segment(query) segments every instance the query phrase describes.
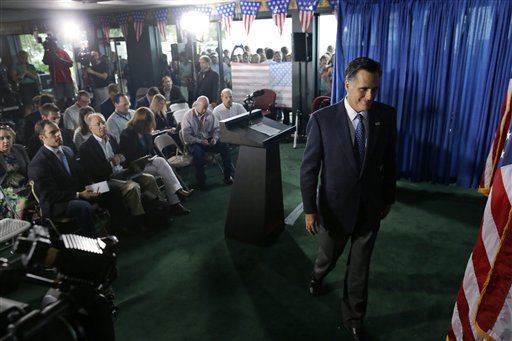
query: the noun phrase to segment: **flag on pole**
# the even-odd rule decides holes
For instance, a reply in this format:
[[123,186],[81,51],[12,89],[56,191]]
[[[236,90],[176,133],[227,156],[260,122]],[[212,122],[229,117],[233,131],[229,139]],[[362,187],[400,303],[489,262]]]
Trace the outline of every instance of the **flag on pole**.
[[280,63],[262,63],[258,64],[240,63],[232,63],[231,65],[233,100],[240,103],[247,95],[257,90],[264,89],[270,89],[276,92],[276,107],[292,108],[292,62],[282,62]]
[[240,7],[244,25],[244,26],[248,36],[249,35],[251,26],[255,19],[258,13],[261,3],[261,2],[240,1]]
[[463,280],[459,291],[447,337],[447,341],[462,340],[512,340],[512,230],[512,144],[511,129],[510,125],[504,135],[505,145],[503,150],[498,157],[498,162],[491,189],[486,205],[478,237],[475,246],[468,262]]
[[137,11],[132,14],[134,22],[134,28],[136,35],[136,39],[138,43],[139,41],[143,30],[145,18],[145,13],[141,11]]
[[218,7],[217,10],[218,14],[221,16],[224,26],[225,31],[229,34],[231,34],[231,24],[233,20],[235,11],[235,7],[236,3],[232,2]]
[[275,23],[279,30],[280,35],[282,35],[282,32],[284,24],[287,14],[290,0],[270,0],[272,1],[267,1],[267,5],[271,13]]
[[163,38],[164,42],[165,41],[167,40],[166,35],[166,28],[168,20],[168,8],[161,8],[163,9],[158,9],[153,12],[154,17],[158,27],[160,33]]
[[298,11],[299,9],[299,18],[302,26],[302,30],[305,34],[307,32],[310,25],[312,21],[313,16],[318,4],[318,0],[296,0]]
[[117,15],[117,21],[124,37],[126,40],[128,37],[128,13],[122,13]]
[[485,195],[489,194],[491,186],[499,159],[504,146],[505,138],[506,134],[511,123],[512,111],[512,78],[509,82],[507,94],[504,100],[502,107],[500,120],[497,128],[492,146],[487,158],[479,187],[479,192]]
[[100,16],[100,22],[104,36],[107,39],[105,40],[109,40],[110,21],[110,16]]

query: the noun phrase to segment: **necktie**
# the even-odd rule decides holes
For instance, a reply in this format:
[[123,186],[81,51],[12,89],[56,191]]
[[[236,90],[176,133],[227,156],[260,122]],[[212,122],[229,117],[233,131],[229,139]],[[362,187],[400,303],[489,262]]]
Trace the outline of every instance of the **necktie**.
[[357,160],[360,168],[361,168],[364,160],[365,152],[365,133],[364,120],[362,114],[357,114],[357,118],[358,122],[355,132],[354,148],[355,148]]
[[71,172],[69,166],[68,161],[64,154],[62,150],[59,149],[56,154],[63,165],[68,174],[71,175]]

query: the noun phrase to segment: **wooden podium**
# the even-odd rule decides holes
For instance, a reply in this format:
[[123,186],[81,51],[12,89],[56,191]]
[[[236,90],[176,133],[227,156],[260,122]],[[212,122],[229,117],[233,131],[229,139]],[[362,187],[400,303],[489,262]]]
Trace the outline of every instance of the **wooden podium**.
[[225,225],[225,237],[256,244],[263,244],[279,234],[284,226],[284,212],[280,161],[279,140],[287,134],[291,134],[294,128],[262,116],[261,110],[256,110],[250,113],[246,113],[224,120],[220,121],[220,140],[224,143],[240,145],[233,187]]

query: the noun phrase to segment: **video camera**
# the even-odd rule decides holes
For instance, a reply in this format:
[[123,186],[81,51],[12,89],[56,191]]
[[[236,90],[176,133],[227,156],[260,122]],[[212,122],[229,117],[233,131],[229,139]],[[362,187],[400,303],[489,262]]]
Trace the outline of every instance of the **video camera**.
[[[13,260],[0,259],[0,294],[4,295],[16,289],[21,282],[26,280],[52,288],[42,301],[47,303],[40,309],[31,309],[28,303],[18,302],[0,297],[0,340],[115,340],[113,321],[116,312],[111,285],[117,275],[115,246],[119,242],[115,236],[95,239],[72,234],[62,235],[58,238],[52,238],[45,227],[33,225],[24,236],[17,237],[12,250],[21,256]],[[3,219],[0,223],[0,227],[5,221],[10,219]],[[52,276],[47,276],[49,270]]]
[[83,68],[89,67],[91,66],[91,62],[92,58],[90,49],[86,47],[81,47],[83,48],[76,48],[74,52],[75,52],[75,60],[81,64]]
[[38,43],[42,44],[45,50],[46,51],[50,52],[54,52],[57,48],[57,39],[50,33],[49,32],[45,40],[43,41],[41,37],[39,36],[36,37]]

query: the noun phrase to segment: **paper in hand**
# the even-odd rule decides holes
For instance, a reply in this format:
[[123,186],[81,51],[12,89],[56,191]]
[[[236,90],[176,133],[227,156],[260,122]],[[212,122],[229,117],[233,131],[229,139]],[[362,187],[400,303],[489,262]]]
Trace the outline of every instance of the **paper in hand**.
[[109,187],[107,181],[103,181],[101,182],[95,183],[87,186],[85,187],[86,189],[87,190],[98,193],[102,193],[109,192]]

